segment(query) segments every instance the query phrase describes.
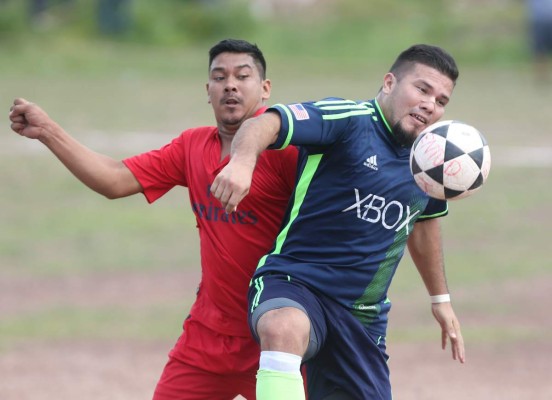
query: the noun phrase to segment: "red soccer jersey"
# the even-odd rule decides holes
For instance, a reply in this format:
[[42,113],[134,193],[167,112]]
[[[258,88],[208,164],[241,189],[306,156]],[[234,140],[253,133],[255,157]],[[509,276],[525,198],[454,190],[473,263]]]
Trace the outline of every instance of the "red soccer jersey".
[[250,337],[247,321],[247,292],[250,280],[260,258],[270,250],[276,236],[295,182],[297,158],[297,150],[291,146],[283,150],[267,150],[261,154],[254,172],[250,192],[240,203],[236,212],[226,214],[220,203],[210,194],[210,187],[218,172],[228,163],[229,157],[221,161],[221,145],[217,127],[200,127],[187,130],[161,149],[148,152],[124,160],[125,165],[131,170],[142,186],[148,202],[153,202],[177,185],[187,187],[192,208],[196,218],[199,231],[202,274],[199,293],[190,313],[194,318],[213,330],[228,335]]

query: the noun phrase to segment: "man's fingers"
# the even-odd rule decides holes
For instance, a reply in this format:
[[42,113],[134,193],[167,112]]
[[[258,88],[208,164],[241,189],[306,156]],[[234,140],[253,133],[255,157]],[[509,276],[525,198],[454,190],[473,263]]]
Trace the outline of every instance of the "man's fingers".
[[27,125],[26,113],[29,111],[28,106],[30,103],[22,99],[16,99],[11,107],[10,106],[9,118],[12,123],[17,123],[23,125]]
[[442,344],[445,350],[447,336],[450,338],[452,355],[452,359],[460,361],[461,363],[465,363],[465,352],[463,340],[458,324],[453,321],[451,325],[447,330],[448,334],[443,330],[443,338],[444,340]]
[[227,214],[231,214],[233,212],[237,210],[237,205],[231,202],[227,202],[225,206],[225,210]]
[[16,105],[28,104],[29,102],[23,98],[18,98],[14,99],[14,100],[13,104]]
[[225,190],[225,184],[222,182],[222,178],[218,175],[211,186],[211,192],[214,197],[218,200],[222,202],[222,198]]
[[232,189],[226,188],[220,194],[219,200],[227,213],[231,213],[237,210],[237,206],[244,196],[237,191]]
[[216,193],[219,186],[219,180],[218,175],[213,182],[210,187],[210,191],[212,195],[216,198]]
[[247,195],[249,191],[242,191],[240,192],[234,191],[230,197],[226,205],[226,212],[229,213],[236,211],[237,211],[237,207],[243,198]]
[[21,134],[22,130],[24,129],[24,125],[20,123],[12,123],[11,125],[11,129],[15,132],[19,134]]
[[249,192],[251,183],[251,172],[237,164],[237,166],[232,166],[232,159],[229,164],[223,168],[221,172],[216,176],[211,187],[211,192],[215,198],[217,198],[227,213],[231,213],[237,210],[238,205]]
[[22,114],[22,109],[23,109],[25,105],[29,104],[29,102],[23,99],[19,98],[18,98],[14,100],[13,104],[10,108],[10,115],[13,115]]
[[13,123],[18,123],[22,124],[25,123],[25,119],[23,115],[17,114],[12,114],[11,116],[10,114],[10,119],[12,122]]
[[231,191],[228,190],[221,185],[217,190],[217,192],[215,196],[226,210],[227,206],[229,199],[231,195]]
[[455,340],[456,356],[455,360],[456,359],[457,359],[462,363],[466,362],[465,361],[465,348],[462,335],[461,334],[459,329],[458,327],[457,336]]
[[11,106],[10,109],[9,116],[12,121],[15,117],[16,118],[22,117],[21,113],[18,108],[19,107],[13,106]]
[[217,198],[227,213],[230,213],[236,209],[237,204],[238,200],[235,199],[238,197],[234,195],[234,191],[228,188],[226,184],[223,183],[221,178],[217,177],[213,183],[211,187],[211,192],[215,198]]

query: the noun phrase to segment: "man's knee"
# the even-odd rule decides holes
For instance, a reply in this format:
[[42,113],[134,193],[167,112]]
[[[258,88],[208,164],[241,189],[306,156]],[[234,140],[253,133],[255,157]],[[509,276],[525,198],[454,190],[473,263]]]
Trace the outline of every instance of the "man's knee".
[[310,322],[307,316],[303,311],[293,307],[285,307],[276,309],[269,310],[260,317],[257,326],[257,333],[259,337],[261,345],[261,350],[280,351],[300,355],[302,356],[306,351],[309,340],[310,326]]

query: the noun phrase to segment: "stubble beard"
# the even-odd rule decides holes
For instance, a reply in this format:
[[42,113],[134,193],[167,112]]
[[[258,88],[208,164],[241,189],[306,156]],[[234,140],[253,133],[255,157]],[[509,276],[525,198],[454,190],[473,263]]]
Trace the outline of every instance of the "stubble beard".
[[402,126],[399,120],[392,128],[393,133],[396,140],[402,147],[412,147],[414,142],[417,137],[417,132],[412,132],[406,131]]
[[222,124],[229,130],[236,131],[241,125],[245,119],[245,116],[235,112],[236,113],[231,113],[227,115],[224,115],[221,119]]

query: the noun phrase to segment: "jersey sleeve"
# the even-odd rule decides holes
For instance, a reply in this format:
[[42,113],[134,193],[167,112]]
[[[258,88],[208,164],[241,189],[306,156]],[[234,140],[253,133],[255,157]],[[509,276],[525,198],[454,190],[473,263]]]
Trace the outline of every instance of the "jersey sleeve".
[[347,131],[355,116],[375,113],[374,109],[364,104],[360,104],[354,101],[337,98],[328,98],[320,101],[290,104],[289,105],[277,104],[268,109],[267,112],[277,112],[281,118],[281,128],[276,141],[270,148],[275,149],[282,149],[290,144],[300,146],[326,146],[335,143]]
[[448,202],[444,200],[441,200],[430,198],[426,207],[424,211],[418,219],[417,221],[422,221],[445,216],[448,214]]
[[175,186],[187,186],[186,165],[185,158],[186,150],[186,138],[184,133],[176,138],[170,143],[158,149],[143,153],[123,160],[123,163],[127,166],[137,179],[143,188],[143,192],[148,202],[152,203],[165,194]]

